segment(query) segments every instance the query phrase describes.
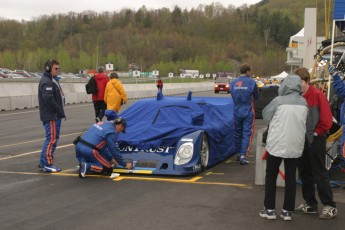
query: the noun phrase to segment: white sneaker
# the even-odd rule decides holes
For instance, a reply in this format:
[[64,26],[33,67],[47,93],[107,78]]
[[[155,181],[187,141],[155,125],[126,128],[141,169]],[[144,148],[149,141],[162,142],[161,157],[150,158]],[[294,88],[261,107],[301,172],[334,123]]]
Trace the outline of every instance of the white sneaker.
[[112,173],[110,177],[112,179],[119,177],[121,175],[118,173]]
[[334,218],[337,214],[337,208],[330,206],[324,206],[323,210],[321,214],[319,216],[320,219],[329,219]]

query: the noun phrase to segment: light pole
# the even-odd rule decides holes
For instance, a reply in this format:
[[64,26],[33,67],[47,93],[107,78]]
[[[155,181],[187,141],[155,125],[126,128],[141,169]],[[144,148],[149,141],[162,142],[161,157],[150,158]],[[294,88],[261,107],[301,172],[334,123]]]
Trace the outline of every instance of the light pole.
[[98,66],[98,62],[99,50],[98,40],[98,36],[97,37],[96,53],[96,65],[95,69],[97,70]]

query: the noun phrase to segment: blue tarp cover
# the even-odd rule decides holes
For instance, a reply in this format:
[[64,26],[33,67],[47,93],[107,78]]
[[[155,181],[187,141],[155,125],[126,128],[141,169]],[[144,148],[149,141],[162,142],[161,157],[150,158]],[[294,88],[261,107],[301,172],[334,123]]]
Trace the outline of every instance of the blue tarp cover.
[[229,97],[224,98],[216,97],[194,97],[190,100],[187,100],[187,97],[162,97],[161,99],[153,98],[139,100],[124,111],[120,116],[125,118],[127,122],[126,134],[120,135],[119,140],[121,145],[128,145],[136,147],[140,149],[145,150],[152,148],[157,148],[161,146],[174,146],[180,138],[187,134],[191,133],[198,130],[203,130],[207,132],[209,138],[210,148],[210,154],[217,153],[228,156],[234,152],[234,129],[233,106],[233,100]]

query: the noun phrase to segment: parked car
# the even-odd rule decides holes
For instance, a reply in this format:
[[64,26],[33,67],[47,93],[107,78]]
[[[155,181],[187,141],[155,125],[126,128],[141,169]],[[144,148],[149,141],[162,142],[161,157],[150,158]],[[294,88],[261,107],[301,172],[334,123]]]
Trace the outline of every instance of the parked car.
[[230,97],[223,98],[217,97],[197,97],[191,98],[191,94],[186,97],[163,97],[160,91],[156,98],[141,99],[126,109],[121,115],[127,122],[126,134],[119,134],[119,145],[121,153],[127,162],[132,162],[134,167],[131,171],[118,166],[113,172],[128,173],[151,174],[182,175],[196,174],[226,159],[235,154],[234,139],[234,129],[233,102]]
[[215,93],[219,93],[221,91],[225,92],[230,93],[230,80],[226,77],[218,77],[215,81],[215,87],[214,89]]
[[15,70],[13,73],[21,75],[26,78],[32,78],[34,77],[30,75],[27,71],[23,70]]

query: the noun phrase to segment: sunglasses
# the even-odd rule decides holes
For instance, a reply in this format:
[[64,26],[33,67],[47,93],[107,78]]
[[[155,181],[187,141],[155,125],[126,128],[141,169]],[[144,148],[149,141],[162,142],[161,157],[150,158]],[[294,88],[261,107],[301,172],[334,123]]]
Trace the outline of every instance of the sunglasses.
[[58,68],[54,68],[52,69],[59,70],[60,70],[59,66]]

